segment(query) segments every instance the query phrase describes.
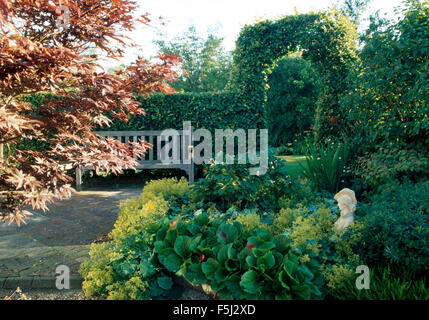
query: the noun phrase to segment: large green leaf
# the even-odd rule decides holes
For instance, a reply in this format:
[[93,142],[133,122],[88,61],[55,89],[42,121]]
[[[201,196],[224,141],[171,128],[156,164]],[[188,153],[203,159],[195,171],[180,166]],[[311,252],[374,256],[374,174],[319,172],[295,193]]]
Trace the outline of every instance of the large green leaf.
[[167,249],[162,249],[158,255],[158,259],[161,264],[165,266],[168,271],[175,272],[179,270],[181,265],[182,259],[176,254],[172,248],[165,248]]
[[259,257],[257,260],[257,268],[264,272],[272,268],[275,264],[275,260],[274,256],[271,252],[267,252],[264,256]]
[[191,253],[190,245],[191,243],[191,238],[187,236],[178,236],[174,244],[174,251],[180,256],[185,259],[189,257],[190,257]]
[[308,300],[311,298],[311,290],[309,286],[304,284],[305,285],[298,285],[292,286],[292,290],[293,294],[297,299]]
[[159,277],[157,280],[158,285],[163,289],[166,290],[170,290],[172,288],[173,284],[173,282],[171,278],[166,276],[162,276],[164,277]]
[[185,279],[194,284],[202,284],[207,283],[207,279],[203,273],[201,268],[201,264],[190,264],[192,265],[188,266],[186,270],[184,275]]
[[263,249],[267,250],[272,249],[275,247],[275,243],[272,241],[266,241],[265,239],[257,237],[250,237],[247,242],[248,244],[252,244],[254,245],[256,249]]
[[221,267],[219,263],[214,259],[213,258],[209,258],[209,259],[201,264],[201,267],[204,274],[209,278],[213,278],[216,271]]
[[241,278],[240,285],[243,289],[246,292],[252,294],[258,294],[261,290],[262,287],[260,281],[259,277],[256,271],[252,270],[249,270],[243,274]]
[[241,298],[242,290],[240,286],[240,282],[241,280],[239,276],[235,274],[226,278],[225,283],[226,286],[230,291],[234,297],[234,298],[239,299]]
[[202,235],[200,234],[193,236],[189,245],[189,249],[194,253],[199,253],[199,249],[198,248],[201,243],[201,241]]
[[290,278],[284,270],[283,270],[279,273],[278,278],[278,279],[283,288],[285,288],[286,291],[288,291],[290,290],[290,286],[288,284]]

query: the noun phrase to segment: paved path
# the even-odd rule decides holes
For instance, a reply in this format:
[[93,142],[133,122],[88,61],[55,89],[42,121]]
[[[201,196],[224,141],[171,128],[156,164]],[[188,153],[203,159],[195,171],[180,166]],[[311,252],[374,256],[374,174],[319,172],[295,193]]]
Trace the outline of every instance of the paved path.
[[51,281],[55,275],[55,270],[58,265],[67,265],[71,271],[72,285],[79,286],[78,270],[81,263],[89,258],[88,253],[90,244],[97,238],[110,232],[117,218],[119,203],[126,199],[139,196],[142,188],[122,188],[124,189],[97,191],[89,190],[76,193],[68,200],[59,201],[50,206],[50,211],[43,213],[37,211],[27,220],[27,224],[20,227],[13,225],[0,224],[0,287],[11,289],[18,285],[22,287],[45,288],[53,287],[55,282]]

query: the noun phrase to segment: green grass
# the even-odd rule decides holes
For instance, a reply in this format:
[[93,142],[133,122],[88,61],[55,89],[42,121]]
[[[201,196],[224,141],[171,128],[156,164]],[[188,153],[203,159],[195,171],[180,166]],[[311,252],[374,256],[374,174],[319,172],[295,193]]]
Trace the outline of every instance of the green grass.
[[278,158],[285,160],[287,169],[290,176],[294,178],[298,178],[299,176],[303,177],[303,170],[300,164],[307,168],[306,160],[305,156],[295,155],[291,155],[287,156],[278,156]]

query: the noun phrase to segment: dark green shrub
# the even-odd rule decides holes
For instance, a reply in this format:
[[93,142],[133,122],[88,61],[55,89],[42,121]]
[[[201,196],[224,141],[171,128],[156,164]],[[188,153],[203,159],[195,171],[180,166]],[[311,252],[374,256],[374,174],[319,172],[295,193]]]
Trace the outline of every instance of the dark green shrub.
[[427,180],[429,177],[429,153],[415,150],[389,146],[390,147],[381,147],[375,152],[359,158],[359,165],[356,171],[356,174],[361,176],[371,187],[375,188],[389,183],[402,182],[407,179],[412,181]]
[[362,231],[362,239],[358,251],[362,259],[369,264],[391,264],[403,266],[416,271],[428,270],[429,266],[429,181],[416,184],[407,183],[402,185],[385,186],[384,190],[370,199],[370,204],[363,205],[361,210],[365,215],[362,219],[365,225]]

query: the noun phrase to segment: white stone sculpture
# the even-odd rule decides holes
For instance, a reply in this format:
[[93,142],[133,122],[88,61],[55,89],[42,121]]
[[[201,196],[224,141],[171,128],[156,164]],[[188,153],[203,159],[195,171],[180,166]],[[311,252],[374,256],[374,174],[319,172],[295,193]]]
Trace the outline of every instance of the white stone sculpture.
[[344,188],[333,197],[338,202],[338,206],[340,210],[341,214],[340,218],[335,222],[335,228],[338,230],[343,230],[350,226],[354,220],[354,213],[356,209],[357,202],[354,191],[348,188]]

